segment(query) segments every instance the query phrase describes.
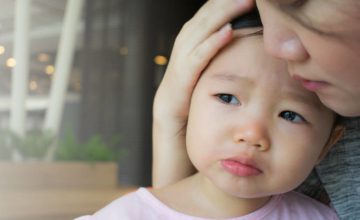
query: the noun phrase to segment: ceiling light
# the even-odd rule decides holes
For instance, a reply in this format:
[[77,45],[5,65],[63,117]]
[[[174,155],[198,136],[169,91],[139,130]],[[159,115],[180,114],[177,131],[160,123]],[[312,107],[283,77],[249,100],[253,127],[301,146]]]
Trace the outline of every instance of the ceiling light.
[[8,58],[6,61],[6,65],[11,68],[15,67],[16,65],[16,60],[13,58]]
[[160,55],[156,55],[158,56],[155,56],[154,61],[157,65],[166,65],[168,61],[168,59],[164,56]]

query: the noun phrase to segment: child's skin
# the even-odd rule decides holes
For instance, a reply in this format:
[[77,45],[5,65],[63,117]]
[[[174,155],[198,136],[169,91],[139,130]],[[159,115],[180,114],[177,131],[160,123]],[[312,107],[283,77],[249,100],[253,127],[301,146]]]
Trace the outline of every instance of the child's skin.
[[312,169],[326,153],[331,145],[337,138],[340,133],[340,129],[333,129],[335,114],[321,103],[315,94],[303,88],[301,84],[290,77],[287,71],[286,63],[268,55],[264,51],[262,36],[250,36],[236,39],[213,59],[199,80],[192,95],[186,134],[186,144],[189,157],[192,163],[198,171],[196,174],[174,184],[158,189],[152,189],[152,193],[170,207],[174,209],[189,215],[214,218],[225,218],[245,215],[258,209],[268,202],[272,195],[288,192],[297,187],[308,175]]

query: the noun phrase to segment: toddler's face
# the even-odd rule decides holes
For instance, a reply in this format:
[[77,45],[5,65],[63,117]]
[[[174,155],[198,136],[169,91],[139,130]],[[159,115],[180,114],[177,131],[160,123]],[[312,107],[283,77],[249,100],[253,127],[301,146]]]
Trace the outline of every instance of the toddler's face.
[[263,50],[262,36],[253,36],[241,39],[237,39],[217,56],[203,73],[193,93],[189,115],[186,140],[189,156],[195,167],[215,184],[219,189],[236,196],[246,198],[251,198],[281,193],[292,190],[304,180],[317,162],[320,155],[330,135],[334,119],[334,114],[320,103],[316,95],[306,90],[295,80],[291,79],[287,71],[286,63],[267,55]]

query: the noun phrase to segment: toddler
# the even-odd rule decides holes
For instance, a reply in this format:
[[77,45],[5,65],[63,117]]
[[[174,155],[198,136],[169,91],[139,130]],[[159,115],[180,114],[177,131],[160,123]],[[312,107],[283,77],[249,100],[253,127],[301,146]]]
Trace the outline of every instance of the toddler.
[[299,220],[307,219],[326,220],[337,219],[335,212],[329,207],[306,196],[293,191],[309,174],[312,169],[326,154],[330,147],[341,134],[342,129],[336,122],[336,114],[324,106],[314,94],[303,88],[301,84],[289,76],[285,62],[267,55],[264,49],[262,35],[244,34],[244,32],[255,33],[257,29],[236,30],[234,40],[221,51],[210,63],[201,76],[192,95],[186,132],[186,144],[189,157],[197,171],[197,173],[174,184],[158,189],[141,188],[116,200],[93,215],[79,218],[77,220],[105,220],[170,219],[195,220],[207,219],[258,220],[284,219]]

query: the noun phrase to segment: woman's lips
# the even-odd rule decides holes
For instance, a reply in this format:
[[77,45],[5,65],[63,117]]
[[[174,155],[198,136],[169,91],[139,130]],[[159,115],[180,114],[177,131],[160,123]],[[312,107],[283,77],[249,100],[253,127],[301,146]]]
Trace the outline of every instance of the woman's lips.
[[226,159],[228,160],[223,160],[222,159],[221,164],[225,170],[234,175],[242,177],[253,176],[259,175],[263,172],[252,164],[248,162],[244,162],[236,160],[230,159]]
[[329,84],[323,81],[318,81],[308,80],[301,77],[297,75],[294,75],[293,78],[297,80],[301,83],[303,87],[310,91],[314,91],[313,92],[317,91],[322,88],[328,85]]

